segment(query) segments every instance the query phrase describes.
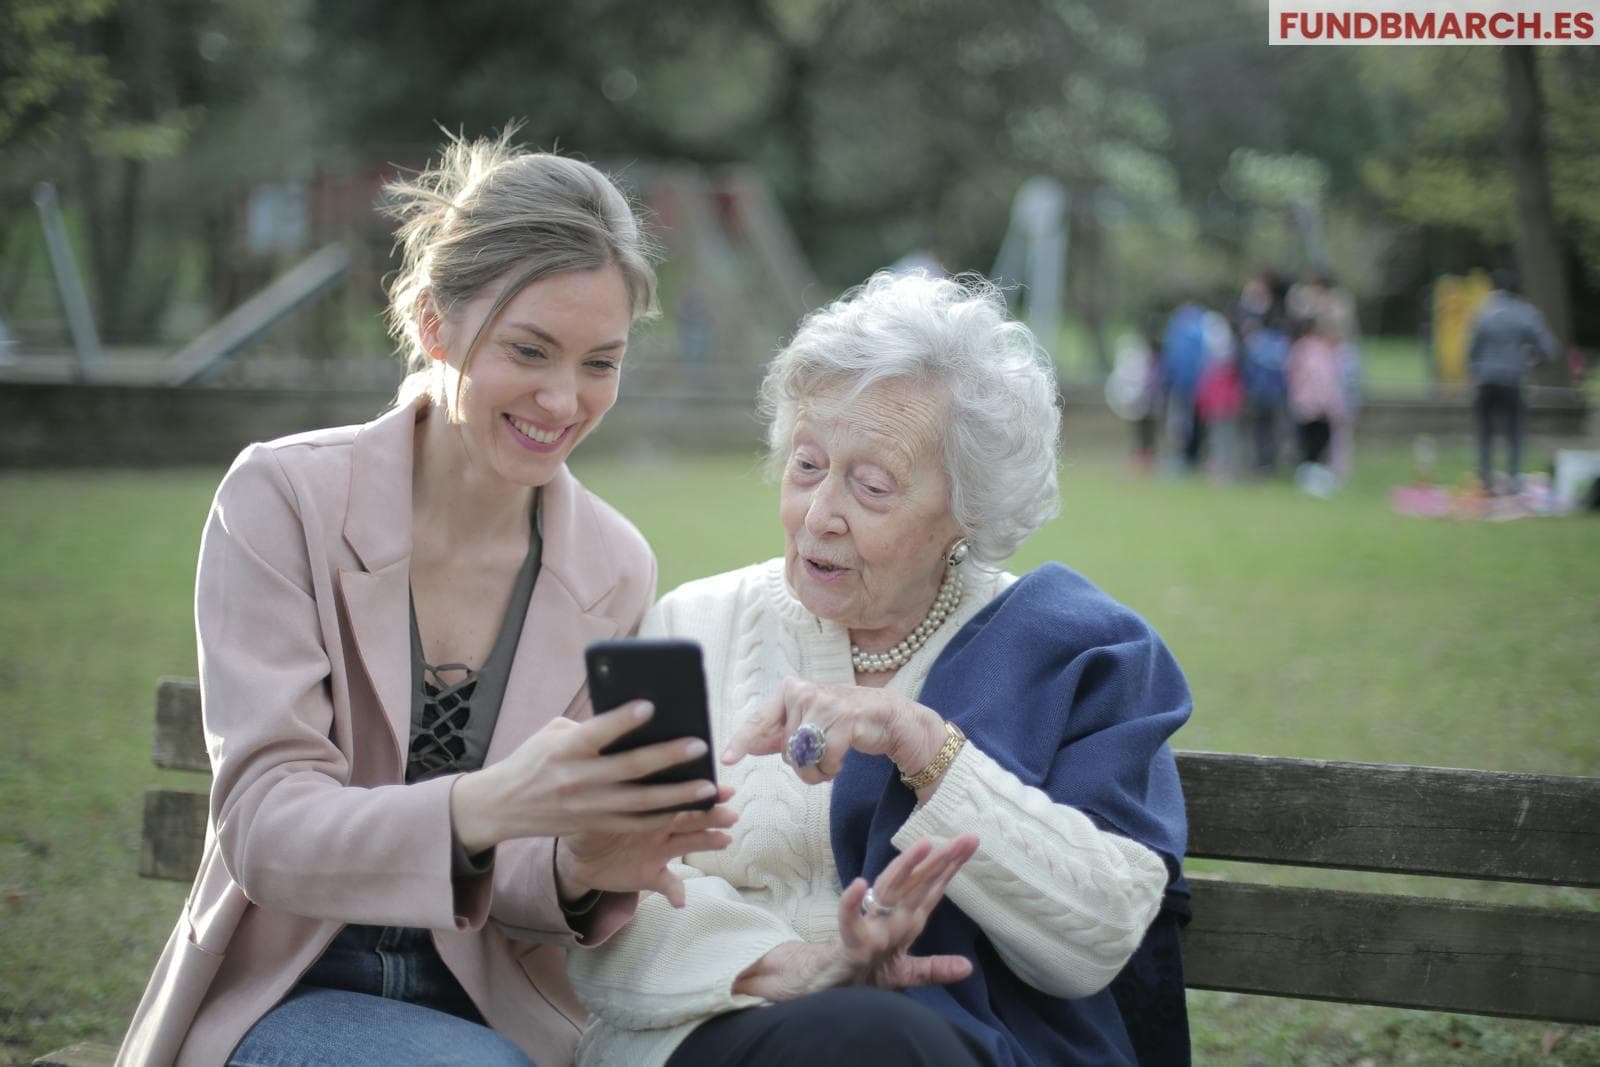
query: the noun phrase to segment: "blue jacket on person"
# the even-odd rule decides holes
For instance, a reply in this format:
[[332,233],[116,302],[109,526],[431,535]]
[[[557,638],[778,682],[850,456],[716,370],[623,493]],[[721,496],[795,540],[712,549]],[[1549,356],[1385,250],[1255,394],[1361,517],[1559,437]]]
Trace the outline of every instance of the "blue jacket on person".
[[[1086,998],[1064,999],[1031,987],[1009,969],[979,925],[947,898],[937,905],[911,950],[916,955],[959,954],[973,961],[973,973],[959,982],[904,991],[976,1037],[997,1067],[1139,1067],[1188,1065],[1189,1049],[1178,927],[1187,914],[1188,890],[1180,872],[1188,830],[1176,763],[1167,739],[1190,716],[1191,698],[1183,674],[1158,635],[1140,617],[1058,562],[1049,563],[1022,577],[963,626],[936,661],[917,699],[957,725],[993,760],[1054,800],[1081,810],[1102,829],[1141,843],[1162,857],[1170,873],[1166,902],[1133,959],[1111,986]],[[902,785],[890,759],[851,750],[833,784],[829,832],[842,885],[860,875],[873,880],[897,854],[891,839],[913,810],[916,795]]]
[[1207,360],[1207,349],[1205,333],[1205,310],[1197,304],[1185,303],[1174,310],[1168,321],[1162,343],[1162,368],[1164,378],[1170,390],[1184,398],[1193,398]]
[[1283,405],[1287,399],[1286,363],[1291,340],[1284,331],[1269,327],[1261,327],[1250,332],[1245,339],[1241,372],[1246,395],[1253,401],[1264,404]]

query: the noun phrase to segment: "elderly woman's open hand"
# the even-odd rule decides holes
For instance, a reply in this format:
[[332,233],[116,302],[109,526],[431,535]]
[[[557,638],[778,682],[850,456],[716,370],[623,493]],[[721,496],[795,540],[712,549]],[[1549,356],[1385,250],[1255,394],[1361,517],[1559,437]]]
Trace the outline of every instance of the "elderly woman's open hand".
[[909,951],[951,880],[978,848],[978,836],[969,834],[937,845],[925,840],[912,846],[889,864],[871,886],[860,877],[844,889],[839,905],[839,941],[827,944],[787,942],[774,948],[740,975],[733,986],[736,993],[759,996],[776,1003],[841,986],[870,985],[893,990],[960,981],[970,975],[973,962],[960,955],[913,956]]
[[[785,678],[780,690],[740,724],[720,756],[723,764],[733,764],[747,755],[783,754],[803,780],[814,785],[838,775],[845,753],[851,749],[889,757],[905,775],[927,766],[939,751],[947,735],[939,714],[893,690],[813,683],[796,677]],[[799,732],[806,759],[795,759],[791,742]]]
[[871,885],[859,877],[842,893],[839,915],[841,947],[859,982],[893,990],[958,981],[971,974],[972,962],[961,956],[912,956],[909,951],[952,879],[978,849],[978,836],[967,834],[937,846],[925,840],[914,845],[891,862]]

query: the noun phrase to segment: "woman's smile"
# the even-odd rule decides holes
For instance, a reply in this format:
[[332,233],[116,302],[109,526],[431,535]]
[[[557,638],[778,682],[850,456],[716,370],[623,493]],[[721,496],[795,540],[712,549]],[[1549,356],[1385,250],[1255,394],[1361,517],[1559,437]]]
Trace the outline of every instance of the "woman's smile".
[[564,440],[572,428],[570,424],[558,429],[550,429],[542,428],[537,424],[507,413],[505,418],[515,439],[523,446],[537,452],[550,452],[559,451]]

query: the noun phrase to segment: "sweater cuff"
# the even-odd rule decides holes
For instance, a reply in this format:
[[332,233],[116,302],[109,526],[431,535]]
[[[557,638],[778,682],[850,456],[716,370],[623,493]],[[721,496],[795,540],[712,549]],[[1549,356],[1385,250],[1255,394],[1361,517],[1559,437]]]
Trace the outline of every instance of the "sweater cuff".
[[982,763],[989,762],[970,740],[961,749],[945,772],[937,788],[926,803],[919,804],[890,840],[896,849],[902,851],[923,838],[947,840],[976,829],[971,817],[973,792],[982,784]]
[[764,998],[732,992],[736,978],[777,945],[800,939],[784,924],[749,904],[704,912],[691,901],[689,915],[671,908],[664,898],[652,894],[643,902],[637,921],[602,951],[568,953],[567,970],[577,994],[589,1010],[613,1026],[629,1030],[662,1029],[765,1003]]
[[641,989],[629,974],[614,986],[583,965],[590,953],[569,953],[568,970],[579,996],[589,1010],[612,1025],[631,1030],[672,1027],[767,1003],[762,997],[733,993],[733,986],[739,975],[777,946],[795,938],[746,929],[716,939],[715,952],[675,961],[686,987]]

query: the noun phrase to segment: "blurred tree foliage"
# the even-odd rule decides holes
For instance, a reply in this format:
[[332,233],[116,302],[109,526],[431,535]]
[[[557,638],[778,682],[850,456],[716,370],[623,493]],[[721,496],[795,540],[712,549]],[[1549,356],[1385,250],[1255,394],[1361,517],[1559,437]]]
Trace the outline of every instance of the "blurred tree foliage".
[[[245,0],[10,0],[0,13],[0,54],[5,57],[3,106],[0,110],[0,196],[0,254],[24,256],[26,243],[15,237],[38,226],[25,190],[39,179],[57,183],[87,254],[86,264],[102,335],[113,341],[147,339],[154,335],[186,268],[180,235],[218,234],[217,215],[259,169],[260,150],[283,142],[273,124],[250,122],[248,131],[238,129],[291,75],[296,32],[303,32],[303,11],[296,1],[264,5]],[[0,300],[18,284],[0,286]]]
[[[1484,48],[1417,49],[1414,61],[1396,64],[1391,55],[1360,55],[1351,76],[1382,104],[1368,149],[1360,158],[1363,179],[1388,210],[1407,222],[1468,228],[1499,244],[1511,240],[1517,217],[1511,210],[1511,176],[1505,164],[1502,123],[1504,108],[1499,50]],[[1541,68],[1552,170],[1551,181],[1558,213],[1572,235],[1572,248],[1589,272],[1600,277],[1600,198],[1595,177],[1600,171],[1600,57],[1590,48],[1545,49]]]
[[106,57],[91,50],[82,39],[86,27],[104,16],[115,0],[13,0],[0,9],[0,148],[9,151],[60,132],[66,114],[104,115],[115,95]]
[[[1413,292],[1434,273],[1471,267],[1510,245],[1513,195],[1506,156],[1504,89],[1494,48],[1268,48],[1262,0],[990,0],[704,0],[691,4],[590,0],[537,4],[460,0],[445,7],[417,0],[12,0],[0,11],[2,227],[27,208],[16,192],[46,173],[64,185],[91,253],[98,307],[109,332],[148,336],[174,285],[224,274],[241,196],[249,184],[306,174],[326,159],[416,162],[449,131],[481,135],[521,119],[523,140],[614,164],[657,159],[755,167],[770,181],[821,278],[843,286],[914,248],[934,249],[957,268],[990,269],[1019,184],[1034,173],[1055,176],[1072,194],[1070,298],[1084,319],[1129,318],[1179,281],[1231,286],[1246,267],[1268,258],[1291,270],[1325,258],[1368,300]],[[1540,50],[1552,198],[1581,289],[1600,277],[1600,195],[1595,189],[1600,83],[1592,48]]]
[[[1386,64],[1366,58],[1358,74],[1374,95],[1386,103],[1381,139],[1363,156],[1364,177],[1383,209],[1404,222],[1465,230],[1496,246],[1516,246],[1530,294],[1542,305],[1559,331],[1570,338],[1572,286],[1565,278],[1569,262],[1577,276],[1600,282],[1600,139],[1600,58],[1587,48],[1548,49],[1536,54],[1543,58],[1536,68],[1543,114],[1540,123],[1508,114],[1510,49],[1424,49],[1412,64]],[[1526,197],[1537,197],[1543,184],[1542,225],[1527,218]],[[1543,160],[1526,159],[1537,136]],[[1519,167],[1542,168],[1519,183]],[[1577,326],[1600,327],[1593,317]]]
[[344,104],[331,118],[338,136],[403,145],[436,140],[435,123],[481,133],[515,117],[526,119],[524,138],[539,145],[564,144],[594,157],[675,157],[707,165],[752,161],[774,185],[824,276],[852,278],[918,244],[953,245],[971,258],[991,255],[1001,239],[1010,196],[1023,176],[1043,170],[1091,187],[1140,163],[1160,170],[1166,121],[1139,87],[1140,39],[1116,18],[1117,4],[1076,0],[1000,0],[984,6],[950,0],[710,0],[694,5],[642,5],[605,0],[514,7],[475,0],[454,5],[444,25],[423,2],[324,0],[313,13],[324,96]]

